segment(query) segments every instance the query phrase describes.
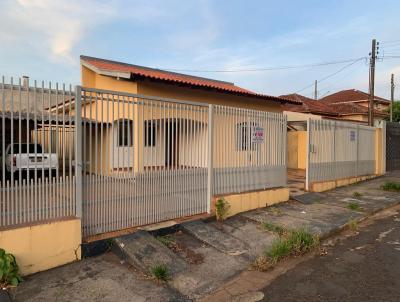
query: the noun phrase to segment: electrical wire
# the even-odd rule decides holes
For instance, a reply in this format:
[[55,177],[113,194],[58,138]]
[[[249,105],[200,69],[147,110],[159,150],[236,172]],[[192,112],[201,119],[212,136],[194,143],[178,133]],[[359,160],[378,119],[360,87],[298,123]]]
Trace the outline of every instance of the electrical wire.
[[[346,69],[358,62],[362,60],[368,59],[365,57],[361,57],[363,58],[359,58],[353,61],[349,64],[346,65],[342,67],[338,70],[316,81],[319,83],[324,81],[332,77]],[[311,84],[306,86],[301,89],[298,90],[294,93],[298,93],[305,90],[306,89],[311,87],[315,84],[313,83]]]
[[225,73],[248,72],[257,72],[277,70],[295,69],[304,68],[317,67],[331,65],[341,64],[351,62],[355,60],[365,59],[365,57],[354,59],[348,59],[335,61],[316,63],[300,65],[284,66],[269,67],[259,68],[239,69],[215,70],[208,70],[186,69],[163,69],[165,70],[175,72],[181,72],[204,73]]

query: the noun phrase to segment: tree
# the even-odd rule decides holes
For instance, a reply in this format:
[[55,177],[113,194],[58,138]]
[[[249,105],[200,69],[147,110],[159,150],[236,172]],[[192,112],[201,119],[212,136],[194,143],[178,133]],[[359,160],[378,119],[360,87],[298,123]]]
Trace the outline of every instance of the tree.
[[[400,101],[395,101],[393,107],[393,122],[400,122]],[[390,113],[390,108],[388,111],[389,115]],[[388,117],[387,120],[390,120],[390,117]]]

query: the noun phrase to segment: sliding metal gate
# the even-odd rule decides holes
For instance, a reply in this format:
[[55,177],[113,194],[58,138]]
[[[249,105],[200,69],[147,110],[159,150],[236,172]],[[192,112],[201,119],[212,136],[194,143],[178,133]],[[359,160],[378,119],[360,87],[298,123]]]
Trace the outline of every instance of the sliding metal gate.
[[395,123],[387,122],[386,127],[386,167],[387,171],[400,170],[400,123]]
[[375,128],[367,126],[338,121],[322,120],[308,120],[308,135],[307,162],[306,183],[307,191],[311,188],[311,183],[335,180],[358,176],[371,175],[375,173]]
[[82,126],[78,134],[81,138],[82,162],[82,188],[76,188],[78,192],[82,189],[83,212],[83,234],[87,236],[129,228],[207,212],[208,201],[207,194],[208,171],[207,166],[208,140],[208,105],[197,104],[94,89],[78,88],[77,108],[80,112],[76,114],[83,117]]

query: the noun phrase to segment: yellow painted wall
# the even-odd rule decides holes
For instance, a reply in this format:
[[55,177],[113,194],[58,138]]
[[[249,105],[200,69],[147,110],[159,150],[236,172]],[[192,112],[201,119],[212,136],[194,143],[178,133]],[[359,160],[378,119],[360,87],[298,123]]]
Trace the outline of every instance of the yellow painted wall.
[[0,247],[13,254],[20,268],[22,275],[26,275],[56,267],[76,260],[80,260],[81,256],[81,251],[80,247],[81,241],[81,223],[80,219],[65,220],[52,222],[44,224],[23,227],[0,231]]
[[307,131],[298,131],[298,168],[301,169],[306,169],[307,149]]
[[289,169],[298,169],[298,131],[291,131],[287,133],[288,145],[287,143],[288,160],[287,164]]
[[383,145],[382,130],[381,128],[377,128],[375,134],[375,160],[376,164],[375,173],[379,175],[384,173],[383,168],[384,168],[383,159],[384,161],[383,150]]
[[[284,202],[289,200],[289,188],[275,188],[261,191],[251,192],[238,194],[226,195],[222,197],[230,203],[230,209],[228,213],[228,217],[233,216],[239,213],[244,212],[255,209],[273,205],[277,203]],[[218,197],[214,197],[213,204],[222,196]]]
[[307,131],[292,131],[288,133],[288,168],[297,169],[306,169],[307,145]]

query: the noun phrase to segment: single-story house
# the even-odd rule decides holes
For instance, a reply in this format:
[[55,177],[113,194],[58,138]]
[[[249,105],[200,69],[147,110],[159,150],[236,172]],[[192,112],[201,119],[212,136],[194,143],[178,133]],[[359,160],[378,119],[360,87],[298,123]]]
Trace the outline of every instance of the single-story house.
[[[157,98],[194,102],[205,105],[209,104],[222,105],[238,108],[253,109],[277,113],[282,112],[281,104],[300,104],[299,101],[256,93],[228,82],[167,71],[86,56],[81,56],[81,78],[83,87],[105,90],[102,96],[87,94],[82,101],[82,116],[98,123],[84,125],[83,131],[90,131],[85,137],[92,137],[93,141],[82,144],[93,144],[95,139],[100,147],[96,154],[93,148],[82,148],[93,152],[84,156],[86,170],[95,173],[109,173],[133,171],[156,170],[171,167],[206,167],[206,158],[197,155],[205,154],[208,116],[207,107],[183,105],[176,105],[172,102],[157,101]],[[235,119],[233,115],[228,114],[215,117],[214,128],[224,127],[233,133],[231,146],[224,146],[227,155],[215,158],[215,167],[221,161],[243,161],[249,158],[256,160],[256,152],[247,142],[252,130],[262,126],[253,121]],[[110,94],[106,91],[117,91],[121,93],[130,93],[131,95],[112,96],[113,100],[110,100]],[[132,94],[141,96],[132,98]],[[265,139],[269,139],[267,132]]]

